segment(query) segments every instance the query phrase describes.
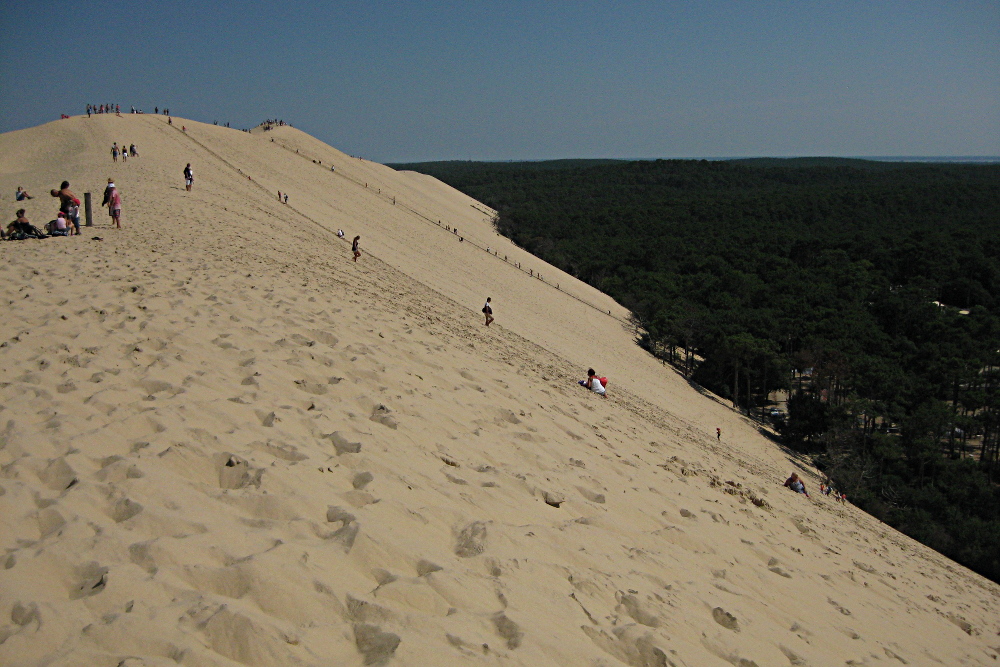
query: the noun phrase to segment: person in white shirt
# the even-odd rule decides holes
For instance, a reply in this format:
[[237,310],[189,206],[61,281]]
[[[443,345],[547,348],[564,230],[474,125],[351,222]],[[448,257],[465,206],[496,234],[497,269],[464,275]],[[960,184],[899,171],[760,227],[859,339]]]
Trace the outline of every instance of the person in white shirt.
[[596,376],[595,372],[592,368],[588,370],[588,377],[586,381],[580,381],[581,385],[606,398],[606,389],[600,378]]
[[485,325],[488,327],[494,320],[493,313],[491,305],[491,297],[488,297],[484,306],[482,310],[485,316]]

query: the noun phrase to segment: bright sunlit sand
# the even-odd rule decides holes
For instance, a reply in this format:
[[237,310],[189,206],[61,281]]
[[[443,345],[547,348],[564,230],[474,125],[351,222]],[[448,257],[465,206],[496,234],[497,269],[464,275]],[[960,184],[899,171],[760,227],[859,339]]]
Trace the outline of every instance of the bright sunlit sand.
[[[667,667],[805,665],[994,665],[1000,648],[1000,588],[855,509],[813,492],[810,499],[781,487],[794,470],[814,492],[820,478],[722,401],[698,390],[639,348],[626,310],[606,296],[524,252],[493,231],[490,209],[431,178],[348,156],[289,126],[251,133],[151,115],[76,117],[0,136],[0,191],[7,224],[20,207],[38,228],[55,217],[59,202],[47,193],[66,179],[77,196],[91,192],[95,225],[78,237],[0,243],[0,522],[0,664],[14,666],[531,665]],[[122,230],[115,230],[100,203],[107,178],[114,178],[123,199]],[[589,366],[611,379],[606,400],[577,385]],[[137,145],[140,156],[113,163],[108,150],[113,142]],[[480,308],[491,297],[496,322],[485,328]],[[189,162],[196,178],[187,193],[181,172]],[[362,256],[351,262],[350,240],[359,235]],[[36,198],[14,203],[18,185]]]

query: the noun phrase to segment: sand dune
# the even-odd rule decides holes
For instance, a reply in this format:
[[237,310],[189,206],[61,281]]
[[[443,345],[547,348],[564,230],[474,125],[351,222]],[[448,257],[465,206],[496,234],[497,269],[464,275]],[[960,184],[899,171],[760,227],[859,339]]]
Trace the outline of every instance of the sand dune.
[[[607,297],[520,250],[492,230],[489,209],[432,179],[345,155],[291,127],[248,133],[177,119],[139,115],[74,118],[0,136],[0,187],[11,218],[18,184],[37,196],[24,204],[33,223],[45,223],[58,209],[46,192],[64,179],[99,202],[106,178],[114,177],[124,199],[123,231],[112,230],[100,208],[82,237],[1,243],[0,420],[0,664],[9,665],[591,665],[995,665],[1000,644],[1000,588],[848,506],[785,492],[780,482],[800,464],[713,396],[701,394],[635,346],[627,312]],[[613,380],[605,401],[575,385],[589,365]],[[140,157],[112,164],[111,142],[138,144]],[[337,229],[362,236],[363,259],[355,264]],[[487,295],[494,299],[497,325],[484,328],[479,310]],[[180,172],[189,161],[196,172],[194,191],[185,193]]]

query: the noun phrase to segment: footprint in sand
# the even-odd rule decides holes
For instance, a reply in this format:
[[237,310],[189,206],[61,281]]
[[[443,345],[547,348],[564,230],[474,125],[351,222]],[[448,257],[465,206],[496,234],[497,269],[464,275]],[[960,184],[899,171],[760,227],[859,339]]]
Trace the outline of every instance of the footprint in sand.
[[69,591],[69,597],[74,600],[95,595],[103,591],[106,586],[108,578],[109,568],[99,566],[96,562],[92,562],[78,569],[78,583]]
[[415,569],[418,576],[425,576],[435,572],[442,571],[442,567],[430,561],[422,559],[417,562]]
[[11,620],[16,626],[24,627],[35,621],[38,627],[41,627],[41,617],[36,603],[33,602],[23,606],[20,602],[16,602],[11,610]]
[[338,542],[343,546],[345,553],[349,553],[352,548],[359,531],[359,526],[354,515],[339,507],[329,505],[326,515],[327,522],[334,523],[340,523],[341,527],[327,537],[327,538]]
[[739,632],[740,630],[737,618],[720,607],[717,607],[712,610],[713,619],[720,625],[735,632]]
[[487,528],[485,523],[481,521],[475,521],[462,528],[457,534],[454,553],[460,557],[466,558],[476,556],[482,553],[486,550],[487,533]]
[[836,609],[842,614],[847,616],[851,616],[851,611],[847,609],[842,606],[837,602],[829,598],[828,599],[828,603]]
[[363,664],[367,666],[371,665],[378,666],[387,664],[394,654],[401,641],[400,637],[393,633],[382,631],[381,626],[360,623],[354,625],[355,645],[364,658]]
[[38,477],[48,488],[59,491],[65,490],[74,485],[77,481],[77,477],[75,471],[68,464],[63,457],[59,457],[50,461],[48,465],[38,473]]
[[141,504],[128,498],[123,498],[116,502],[110,510],[109,515],[116,523],[122,523],[141,513],[144,509]]
[[338,456],[349,453],[360,453],[362,446],[360,442],[351,442],[339,431],[324,436],[322,437],[329,439],[333,445]]
[[506,641],[507,648],[512,650],[517,648],[521,645],[524,635],[518,624],[513,621],[501,611],[493,616],[493,621],[495,629],[498,635]]
[[394,430],[397,430],[398,425],[395,419],[391,414],[392,411],[387,407],[385,405],[379,404],[374,409],[370,419],[372,421],[383,425]]
[[215,456],[216,464],[218,471],[220,488],[233,490],[251,486],[259,488],[264,470],[260,468],[252,468],[247,461],[233,454],[223,453]]

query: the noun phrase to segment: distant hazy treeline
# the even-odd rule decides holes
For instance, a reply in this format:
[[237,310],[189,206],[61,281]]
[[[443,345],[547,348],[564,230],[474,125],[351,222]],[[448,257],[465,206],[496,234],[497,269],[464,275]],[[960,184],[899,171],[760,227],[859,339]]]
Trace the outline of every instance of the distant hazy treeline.
[[498,230],[541,258],[603,290],[631,309],[646,334],[639,343],[750,414],[764,418],[775,389],[792,392],[781,434],[789,446],[815,454],[818,462],[856,503],[894,526],[991,578],[1000,579],[1000,431],[1000,165],[894,163],[847,159],[810,158],[789,160],[655,161],[570,160],[520,163],[447,162],[393,165],[433,175],[499,211]]

